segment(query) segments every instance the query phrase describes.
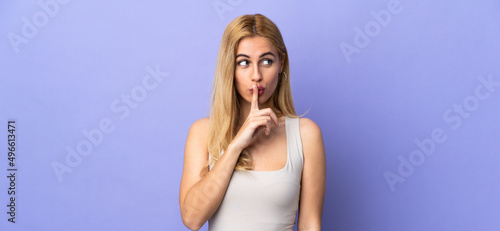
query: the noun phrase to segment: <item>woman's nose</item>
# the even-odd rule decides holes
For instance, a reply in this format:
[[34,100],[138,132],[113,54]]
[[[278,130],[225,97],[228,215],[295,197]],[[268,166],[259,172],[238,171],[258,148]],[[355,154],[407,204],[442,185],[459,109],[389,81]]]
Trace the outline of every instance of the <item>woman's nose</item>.
[[254,65],[253,68],[252,77],[251,75],[252,81],[258,82],[262,80],[262,76],[258,65]]

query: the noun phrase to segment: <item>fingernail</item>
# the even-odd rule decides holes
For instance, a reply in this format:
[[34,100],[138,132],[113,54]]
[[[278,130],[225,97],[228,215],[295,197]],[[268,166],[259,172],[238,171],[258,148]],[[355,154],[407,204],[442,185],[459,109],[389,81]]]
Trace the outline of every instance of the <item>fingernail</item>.
[[255,88],[257,86],[255,85],[254,84],[252,88]]

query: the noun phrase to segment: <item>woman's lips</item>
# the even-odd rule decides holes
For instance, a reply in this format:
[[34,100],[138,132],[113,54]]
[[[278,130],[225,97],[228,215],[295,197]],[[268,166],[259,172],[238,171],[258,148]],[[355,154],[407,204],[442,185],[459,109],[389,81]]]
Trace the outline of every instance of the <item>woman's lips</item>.
[[[258,90],[258,95],[262,95],[264,92],[265,88],[264,88],[261,86],[257,86]],[[253,94],[253,90],[254,89],[250,88],[250,93]]]

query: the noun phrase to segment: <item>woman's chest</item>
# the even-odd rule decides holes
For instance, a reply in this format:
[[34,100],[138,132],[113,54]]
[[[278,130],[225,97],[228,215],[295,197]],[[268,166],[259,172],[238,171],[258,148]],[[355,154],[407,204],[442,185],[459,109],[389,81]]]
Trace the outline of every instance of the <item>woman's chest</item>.
[[[233,200],[237,201],[241,204],[246,204],[244,207],[256,206],[268,210],[274,211],[292,206],[291,211],[296,210],[295,206],[290,205],[297,203],[300,193],[300,178],[297,178],[296,175],[290,172],[282,171],[259,172],[252,171],[248,172],[234,172],[226,193],[225,200],[229,201]],[[251,211],[264,211],[261,209],[251,209]]]
[[285,132],[285,128],[282,131],[274,133],[272,137],[267,137],[264,135],[257,138],[255,143],[247,149],[252,158],[253,164],[252,171],[275,171],[281,169],[286,166],[287,158],[287,141]]

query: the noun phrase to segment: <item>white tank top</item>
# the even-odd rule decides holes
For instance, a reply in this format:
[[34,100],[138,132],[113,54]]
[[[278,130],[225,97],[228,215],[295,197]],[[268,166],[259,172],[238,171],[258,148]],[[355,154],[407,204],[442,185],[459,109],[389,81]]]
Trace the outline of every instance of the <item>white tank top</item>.
[[287,161],[285,167],[276,171],[250,171],[247,173],[240,171],[234,171],[225,195],[218,209],[209,221],[209,231],[244,231],[248,230],[257,231],[292,231],[294,225],[299,203],[301,184],[301,180],[303,165],[303,154],[302,145],[299,128],[299,118],[290,118],[286,117],[285,122],[287,149]]

